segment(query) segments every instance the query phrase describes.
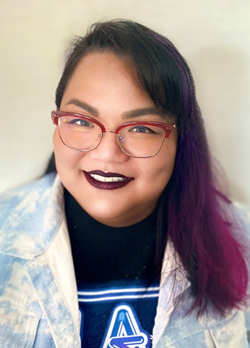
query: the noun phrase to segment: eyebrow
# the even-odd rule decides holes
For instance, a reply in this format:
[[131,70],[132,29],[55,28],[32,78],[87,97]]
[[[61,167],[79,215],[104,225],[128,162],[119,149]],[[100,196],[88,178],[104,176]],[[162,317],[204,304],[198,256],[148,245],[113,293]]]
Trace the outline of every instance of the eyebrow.
[[90,113],[94,116],[98,117],[99,115],[99,111],[97,109],[90,105],[85,102],[73,98],[68,101],[66,105],[68,105],[72,104],[77,106],[86,111]]
[[162,111],[155,107],[150,107],[148,108],[142,108],[129,111],[122,113],[122,118],[131,118],[148,115],[157,115],[163,118],[166,117],[167,113]]
[[[148,108],[144,108],[136,109],[128,111],[122,113],[122,118],[125,119],[133,118],[148,115],[157,115],[165,119],[168,114],[166,111],[162,111],[155,107],[150,107]],[[78,99],[73,98],[68,101],[66,105],[68,105],[73,104],[90,113],[94,116],[97,117],[99,116],[99,111],[94,107],[83,101],[78,100]]]

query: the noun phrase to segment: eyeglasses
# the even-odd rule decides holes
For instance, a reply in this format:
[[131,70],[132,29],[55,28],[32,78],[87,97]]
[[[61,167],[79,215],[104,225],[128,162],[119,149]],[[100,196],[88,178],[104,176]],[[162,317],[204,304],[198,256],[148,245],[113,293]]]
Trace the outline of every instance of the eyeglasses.
[[76,113],[57,111],[52,111],[51,116],[54,124],[58,126],[60,138],[65,145],[70,148],[79,151],[90,151],[96,148],[100,143],[105,132],[114,133],[116,136],[117,141],[122,151],[129,156],[139,158],[149,158],[155,156],[160,150],[165,139],[169,137],[173,129],[176,128],[176,124],[169,124],[162,122],[149,122],[140,121],[124,123],[114,131],[110,130],[106,130],[103,124],[94,118]]

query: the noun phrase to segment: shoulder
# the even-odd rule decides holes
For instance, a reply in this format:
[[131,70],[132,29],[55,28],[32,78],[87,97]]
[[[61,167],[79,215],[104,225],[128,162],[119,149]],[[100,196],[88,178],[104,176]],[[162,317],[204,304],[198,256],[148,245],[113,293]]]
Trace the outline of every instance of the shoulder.
[[60,221],[63,210],[63,191],[60,179],[53,174],[49,174],[40,179],[30,183],[10,190],[0,195],[0,252],[13,254],[17,256],[24,255],[36,254],[42,251],[47,245],[53,236]]
[[35,199],[39,199],[43,196],[46,191],[52,187],[54,181],[55,175],[50,174],[43,177],[42,178],[24,185],[13,188],[0,194],[0,226],[8,215],[17,207],[18,207],[20,203],[24,201],[28,198],[31,200]]
[[41,188],[42,189],[50,187],[52,187],[53,183],[55,179],[56,175],[55,173],[50,173],[38,179],[28,183],[10,189],[0,193],[0,204],[7,199],[14,196],[18,197],[22,197],[26,194],[30,192]]
[[234,216],[234,221],[238,223],[240,226],[244,225],[249,231],[250,229],[250,208],[238,202],[234,202],[233,201],[231,210],[232,209],[234,213],[233,218]]
[[246,237],[249,241],[250,239],[250,208],[237,201],[230,201],[221,197],[219,199],[219,205],[222,216],[224,220],[230,224],[232,231],[237,239],[242,237]]

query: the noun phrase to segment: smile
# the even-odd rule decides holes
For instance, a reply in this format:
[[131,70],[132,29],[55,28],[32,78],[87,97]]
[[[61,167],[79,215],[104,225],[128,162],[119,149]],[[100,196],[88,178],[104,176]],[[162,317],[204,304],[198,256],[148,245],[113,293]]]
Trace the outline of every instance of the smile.
[[96,170],[92,171],[88,171],[90,172],[83,171],[85,177],[90,185],[96,188],[104,190],[112,190],[121,188],[125,186],[131,182],[134,178],[124,176],[124,175],[116,173],[106,173],[99,170]]
[[99,175],[94,174],[90,174],[92,178],[93,178],[98,181],[103,182],[118,182],[125,181],[128,179],[121,177],[106,177]]

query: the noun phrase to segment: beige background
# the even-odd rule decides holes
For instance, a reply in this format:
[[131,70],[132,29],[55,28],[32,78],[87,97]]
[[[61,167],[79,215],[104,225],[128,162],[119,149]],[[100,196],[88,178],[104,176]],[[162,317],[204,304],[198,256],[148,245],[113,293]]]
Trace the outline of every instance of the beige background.
[[94,22],[116,18],[127,18],[140,22],[165,35],[175,44],[189,63],[195,79],[198,99],[205,121],[212,152],[221,164],[227,175],[231,194],[233,198],[249,205],[250,201],[250,28],[250,0],[244,0],[88,0],[0,0],[0,47],[1,51],[0,64],[0,95],[1,101],[0,154],[1,161],[0,180],[0,191],[31,180],[40,176],[45,169],[52,150],[52,133],[54,128],[50,119],[50,112],[54,107],[54,92],[61,74],[64,62],[64,52],[73,35],[83,35],[90,24]]

